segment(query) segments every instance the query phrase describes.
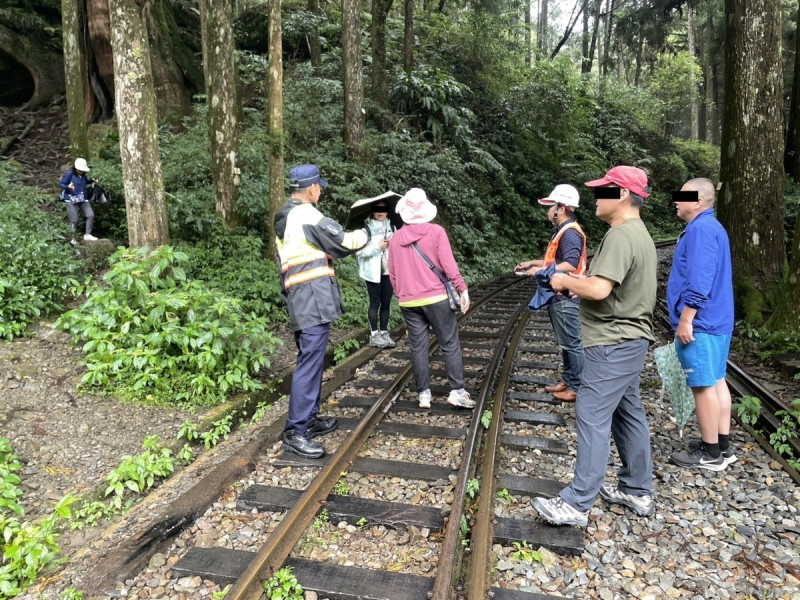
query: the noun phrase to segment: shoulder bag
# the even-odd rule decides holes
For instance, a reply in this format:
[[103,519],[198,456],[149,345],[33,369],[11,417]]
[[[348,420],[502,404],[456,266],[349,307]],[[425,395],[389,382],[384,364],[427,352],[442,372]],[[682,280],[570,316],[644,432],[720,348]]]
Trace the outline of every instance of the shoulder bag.
[[460,296],[455,287],[452,281],[448,280],[418,247],[416,243],[411,243],[413,248],[421,258],[441,281],[445,288],[449,300],[450,308],[454,311],[461,311],[461,301]]

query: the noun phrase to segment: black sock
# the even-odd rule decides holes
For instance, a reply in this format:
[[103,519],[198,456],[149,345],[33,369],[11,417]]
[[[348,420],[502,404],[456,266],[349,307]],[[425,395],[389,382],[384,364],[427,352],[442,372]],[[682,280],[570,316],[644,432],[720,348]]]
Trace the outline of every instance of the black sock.
[[720,451],[724,451],[730,448],[730,435],[719,434],[718,437]]
[[720,455],[720,447],[719,443],[711,444],[703,441],[703,446],[706,452],[713,458],[718,458]]

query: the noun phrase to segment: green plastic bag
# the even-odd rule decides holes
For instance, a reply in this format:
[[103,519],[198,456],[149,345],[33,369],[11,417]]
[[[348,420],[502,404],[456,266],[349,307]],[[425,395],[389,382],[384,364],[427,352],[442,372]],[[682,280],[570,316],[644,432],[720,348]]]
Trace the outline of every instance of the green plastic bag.
[[683,437],[683,428],[695,409],[695,401],[691,389],[687,383],[686,377],[677,355],[674,342],[654,349],[653,353],[659,375],[662,381],[661,401],[665,392],[669,398],[676,421],[680,429],[680,436]]

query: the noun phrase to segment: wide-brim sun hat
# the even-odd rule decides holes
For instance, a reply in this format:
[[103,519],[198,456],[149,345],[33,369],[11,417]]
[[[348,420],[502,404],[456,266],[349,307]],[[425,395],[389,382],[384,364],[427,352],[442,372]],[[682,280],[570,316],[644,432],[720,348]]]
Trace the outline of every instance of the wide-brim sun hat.
[[78,158],[75,160],[74,167],[75,169],[84,172],[89,172],[90,170],[86,161],[84,158]]
[[398,202],[395,210],[406,224],[412,224],[427,223],[433,220],[437,213],[437,208],[429,200],[425,191],[419,188],[411,188]]
[[649,197],[650,192],[647,175],[643,170],[636,167],[628,166],[617,166],[608,171],[604,177],[600,179],[589,181],[584,184],[588,187],[600,187],[610,185],[615,185],[628,190],[633,193],[644,198]]
[[537,201],[542,205],[549,206],[556,204],[560,204],[573,209],[578,207],[580,198],[578,190],[574,187],[568,184],[558,184],[547,197],[541,198]]

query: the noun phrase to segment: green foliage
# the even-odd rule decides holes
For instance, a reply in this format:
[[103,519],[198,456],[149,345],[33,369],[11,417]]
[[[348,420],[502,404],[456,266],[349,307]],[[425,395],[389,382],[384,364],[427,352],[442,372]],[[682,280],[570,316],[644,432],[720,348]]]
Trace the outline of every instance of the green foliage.
[[760,416],[761,410],[761,402],[759,398],[748,396],[743,396],[737,402],[733,404],[733,411],[742,422],[748,425],[752,426],[756,424]]
[[517,549],[512,555],[513,558],[518,561],[522,561],[528,564],[532,564],[533,561],[540,562],[542,561],[542,557],[540,553],[532,548],[526,541],[514,542],[513,546]]
[[481,416],[481,423],[485,429],[488,429],[491,423],[492,417],[492,411],[487,409],[488,410],[484,410]]
[[313,527],[315,531],[319,531],[325,527],[329,521],[330,517],[327,509],[323,508],[320,512],[315,518],[313,523]]
[[303,590],[292,571],[291,567],[284,567],[273,574],[263,585],[266,596],[269,600],[303,600]]
[[70,332],[75,342],[81,342],[87,365],[81,384],[126,399],[143,399],[157,403],[185,402],[202,405],[214,405],[236,390],[260,390],[261,384],[250,375],[269,365],[265,352],[273,352],[277,339],[267,331],[265,320],[243,312],[239,301],[209,289],[197,281],[189,280],[181,266],[189,257],[166,246],[149,253],[147,249],[119,249],[110,259],[111,267],[104,277],[105,285],[91,288],[86,301],[80,308],[67,312],[58,319],[57,326]]
[[0,598],[12,598],[23,592],[28,585],[34,581],[42,570],[54,561],[59,551],[56,542],[60,520],[69,518],[70,512],[69,506],[76,500],[69,494],[57,503],[52,514],[36,524],[28,522],[21,522],[19,518],[25,514],[18,501],[22,493],[18,486],[20,480],[16,473],[21,470],[21,466],[7,438],[0,438],[0,538],[2,545],[2,554],[0,560]]
[[76,590],[73,586],[69,586],[69,587],[63,590],[61,594],[61,600],[84,600],[84,596],[82,591]]
[[333,356],[333,363],[338,364],[345,360],[349,356],[359,349],[361,344],[356,338],[350,338],[341,341],[334,345]]
[[216,446],[222,439],[227,439],[231,431],[231,427],[234,415],[231,412],[220,420],[213,422],[212,427],[208,430],[200,434],[200,438],[202,441],[206,450]]
[[173,472],[174,468],[173,460],[169,449],[161,445],[159,436],[147,436],[143,444],[144,452],[136,456],[125,456],[123,462],[106,477],[107,487],[105,491],[105,497],[113,494],[111,505],[115,508],[121,508],[123,499],[129,491],[139,494],[149,490],[155,483],[157,478],[166,478]]
[[465,492],[470,498],[474,500],[480,489],[480,484],[478,480],[473,478],[467,481]]
[[684,50],[676,53],[666,53],[661,55],[650,78],[649,85],[649,91],[655,97],[660,99],[664,107],[664,127],[668,133],[687,133],[689,124],[688,119],[689,112],[687,108],[693,99],[699,103],[699,86],[703,79],[702,70],[697,63],[697,59]]
[[505,504],[509,504],[513,502],[513,499],[510,494],[506,488],[505,488],[497,492],[497,499],[501,502]]
[[796,469],[800,466],[799,457],[795,455],[790,440],[797,439],[800,432],[800,398],[793,400],[790,410],[782,410],[776,411],[775,416],[780,419],[780,424],[776,431],[770,435],[770,443],[777,452],[786,458],[789,463]]
[[347,474],[346,470],[340,474],[341,476],[339,480],[337,480],[333,490],[334,493],[340,495],[345,496],[349,495],[351,489],[347,482],[345,478]]
[[25,335],[28,325],[39,316],[62,310],[64,300],[70,289],[76,286],[81,264],[75,249],[68,244],[67,230],[63,224],[63,207],[59,205],[53,213],[42,210],[42,205],[46,198],[34,189],[12,183],[11,179],[18,173],[6,164],[0,164],[0,263],[3,267],[0,273],[0,339],[10,340],[16,337]]
[[121,512],[121,507],[118,508],[112,501],[107,503],[100,501],[84,501],[77,510],[72,511],[70,518],[70,528],[79,530],[84,528],[85,526],[92,527],[98,524],[103,520]]
[[259,402],[251,418],[251,423],[257,423],[262,421],[267,412],[271,411],[273,407],[263,402]]

